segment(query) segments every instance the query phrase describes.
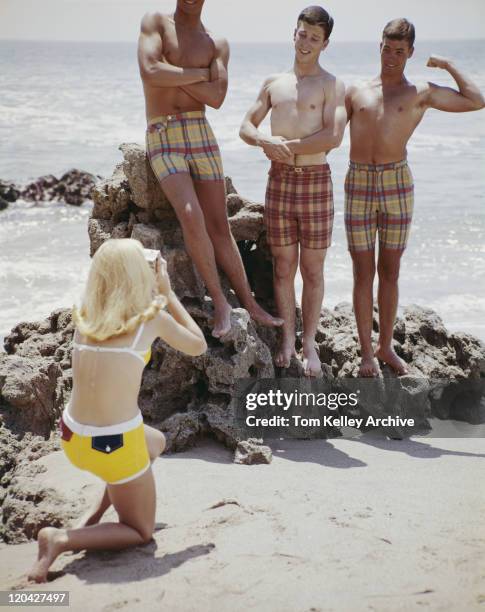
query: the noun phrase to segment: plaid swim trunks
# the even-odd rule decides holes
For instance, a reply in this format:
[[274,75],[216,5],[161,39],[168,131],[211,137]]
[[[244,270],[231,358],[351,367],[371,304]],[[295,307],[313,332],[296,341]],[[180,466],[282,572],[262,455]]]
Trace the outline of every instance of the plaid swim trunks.
[[267,233],[268,245],[278,247],[287,246],[300,242],[303,247],[314,249],[325,249],[330,247],[334,215],[332,182],[330,169],[328,164],[309,166],[293,166],[277,162],[272,162],[267,185],[264,216]]
[[388,249],[404,250],[407,244],[413,212],[414,194],[413,178],[406,160],[384,164],[363,164],[350,161],[345,181],[345,222],[349,251],[370,251],[375,247],[376,234],[379,230],[379,242],[381,247]]
[[195,181],[223,181],[224,177],[221,157],[217,142],[203,111],[190,111],[171,115],[159,116],[151,119],[148,125],[146,135],[146,144],[147,154],[152,168],[159,181],[173,174],[188,172]]

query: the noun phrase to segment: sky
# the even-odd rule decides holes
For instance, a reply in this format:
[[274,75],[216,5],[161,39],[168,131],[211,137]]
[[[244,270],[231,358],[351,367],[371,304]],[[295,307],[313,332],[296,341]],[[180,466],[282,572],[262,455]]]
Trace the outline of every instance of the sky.
[[[0,0],[0,39],[96,41],[133,41],[137,39],[140,21],[143,14],[149,11],[171,12],[177,0]],[[485,0],[402,0],[398,3],[385,0],[327,0],[322,4],[335,19],[332,41],[374,41],[379,38],[385,23],[394,17],[408,17],[415,25],[418,40],[485,38]],[[228,38],[230,42],[286,42],[299,12],[310,0],[206,0],[202,19],[209,29]]]

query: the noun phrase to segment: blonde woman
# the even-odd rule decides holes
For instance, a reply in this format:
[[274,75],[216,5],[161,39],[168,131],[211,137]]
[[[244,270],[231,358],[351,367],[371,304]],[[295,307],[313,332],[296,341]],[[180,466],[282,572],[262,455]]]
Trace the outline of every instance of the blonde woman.
[[[149,542],[154,530],[156,502],[155,485],[150,463],[165,449],[165,439],[161,432],[144,425],[137,402],[143,370],[150,357],[150,346],[158,337],[174,348],[192,356],[203,354],[207,346],[202,332],[178,300],[171,288],[164,261],[159,257],[154,272],[145,259],[142,245],[132,238],[106,241],[94,255],[81,309],[72,312],[76,327],[73,344],[73,388],[70,401],[61,418],[61,444],[69,460],[78,468],[90,471],[106,482],[104,495],[75,529],[42,528],[38,535],[38,558],[29,574],[31,581],[44,582],[47,578],[48,569],[60,553],[71,550],[120,549]],[[97,523],[111,503],[117,512],[120,522]]]

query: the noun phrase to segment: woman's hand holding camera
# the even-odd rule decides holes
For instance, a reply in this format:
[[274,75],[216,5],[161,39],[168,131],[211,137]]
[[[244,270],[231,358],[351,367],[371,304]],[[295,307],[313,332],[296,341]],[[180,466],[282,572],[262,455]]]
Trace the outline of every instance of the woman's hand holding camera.
[[157,285],[159,293],[166,296],[168,298],[170,294],[171,290],[171,286],[170,281],[167,270],[167,263],[165,259],[160,255],[156,262],[156,271]]

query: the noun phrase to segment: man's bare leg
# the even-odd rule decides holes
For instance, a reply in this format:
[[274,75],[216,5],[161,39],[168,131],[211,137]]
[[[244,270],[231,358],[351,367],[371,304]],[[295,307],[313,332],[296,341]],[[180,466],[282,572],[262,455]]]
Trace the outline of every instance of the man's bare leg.
[[371,339],[373,319],[373,285],[375,274],[375,253],[373,249],[368,251],[350,251],[353,262],[353,273],[354,277],[353,296],[353,303],[361,349],[361,364],[359,368],[359,376],[368,377],[374,377],[378,375],[378,367],[375,358]]
[[162,189],[172,205],[182,227],[185,245],[188,253],[195,265],[205,284],[214,304],[214,328],[212,334],[216,337],[221,337],[230,331],[231,325],[230,317],[231,313],[231,308],[224,295],[221,286],[216,265],[214,249],[206,227],[204,216],[199,203],[190,174],[184,172],[172,175],[162,180]]
[[324,281],[323,270],[326,253],[326,249],[310,249],[302,247],[300,253],[300,269],[303,281],[302,307],[303,323],[303,351],[305,371],[305,376],[317,376],[321,371],[321,364],[319,355],[315,347],[315,336],[323,302],[324,288]]
[[279,326],[283,325],[283,320],[272,316],[259,306],[251,292],[240,254],[230,229],[227,215],[225,186],[223,182],[213,181],[194,181],[195,190],[203,213],[208,234],[212,242],[217,264],[223,269],[242,305],[249,313],[253,320],[267,326]]
[[298,244],[282,247],[272,247],[271,249],[274,260],[273,264],[274,268],[274,289],[276,302],[279,316],[283,319],[281,345],[274,359],[276,366],[287,368],[290,364],[291,357],[296,356],[295,347],[295,328],[296,306],[294,281],[298,265]]
[[386,249],[380,247],[378,261],[378,274],[379,278],[378,293],[379,321],[379,341],[375,353],[376,357],[393,368],[398,375],[405,375],[408,371],[406,365],[396,354],[392,347],[392,342],[394,326],[397,311],[398,301],[398,282],[401,258],[404,250]]

